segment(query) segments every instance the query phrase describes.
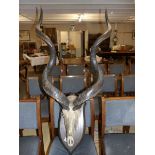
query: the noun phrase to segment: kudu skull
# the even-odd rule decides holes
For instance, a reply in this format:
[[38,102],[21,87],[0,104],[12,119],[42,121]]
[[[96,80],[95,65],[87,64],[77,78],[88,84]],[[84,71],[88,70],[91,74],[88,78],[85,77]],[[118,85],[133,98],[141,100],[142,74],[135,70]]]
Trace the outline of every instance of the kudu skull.
[[46,93],[53,98],[59,103],[62,108],[60,121],[59,124],[59,132],[61,140],[64,145],[68,150],[70,152],[72,152],[77,146],[80,142],[83,136],[85,127],[84,114],[84,106],[86,102],[86,101],[95,96],[100,92],[103,85],[103,79],[104,79],[102,70],[100,66],[98,64],[96,60],[96,49],[102,41],[103,41],[109,37],[110,37],[111,31],[111,26],[108,19],[107,10],[105,12],[105,16],[107,27],[108,27],[106,32],[99,37],[95,42],[91,48],[90,59],[90,61],[91,65],[96,72],[98,76],[97,81],[91,86],[82,92],[77,96],[76,95],[72,95],[68,96],[68,97],[59,90],[48,80],[48,76],[49,72],[53,69],[53,65],[55,65],[56,59],[56,51],[53,43],[49,38],[49,37],[42,32],[41,27],[43,19],[43,12],[41,8],[40,11],[40,16],[38,20],[38,11],[36,8],[36,32],[39,37],[48,45],[50,52],[50,59],[46,67],[43,72],[42,79],[43,88]]

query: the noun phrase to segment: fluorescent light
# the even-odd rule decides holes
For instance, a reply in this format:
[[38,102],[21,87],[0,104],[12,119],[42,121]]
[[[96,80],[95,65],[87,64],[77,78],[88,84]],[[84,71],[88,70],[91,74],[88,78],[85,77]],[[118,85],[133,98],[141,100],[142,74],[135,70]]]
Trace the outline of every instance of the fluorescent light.
[[30,19],[21,15],[19,15],[19,21],[32,21]]

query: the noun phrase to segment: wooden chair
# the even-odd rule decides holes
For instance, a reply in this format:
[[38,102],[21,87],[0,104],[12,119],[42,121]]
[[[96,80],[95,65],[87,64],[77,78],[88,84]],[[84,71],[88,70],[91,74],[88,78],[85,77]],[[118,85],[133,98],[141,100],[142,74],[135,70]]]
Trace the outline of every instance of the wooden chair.
[[86,71],[85,69],[85,65],[81,64],[77,65],[73,64],[75,65],[67,65],[67,75],[84,75]]
[[82,75],[75,75],[73,76],[61,76],[60,79],[60,89],[63,93],[68,94],[73,93],[75,94],[80,92],[87,87],[86,81],[86,77]]
[[51,80],[52,80],[55,87],[59,89],[60,89],[60,76],[65,75],[66,75],[65,72],[65,68],[64,70],[63,65],[56,65],[54,66],[53,67],[53,68],[51,72],[49,74],[49,78],[51,78]]
[[[20,100],[19,103],[19,127],[20,131],[19,144],[19,154],[22,155],[44,155],[43,137],[42,130],[41,118],[40,107],[40,98],[38,97],[35,99],[28,99]],[[33,129],[37,130],[37,135],[35,136],[22,136],[21,137],[22,133],[21,131],[24,129]]]
[[102,101],[102,117],[101,134],[100,132],[101,137],[100,150],[102,155],[134,155],[135,147],[134,140],[135,142],[135,137],[134,133],[105,133],[105,129],[106,127],[123,126],[134,126],[135,124],[135,98],[133,97],[122,97],[104,98],[103,96]]
[[131,57],[129,63],[129,74],[135,74],[135,57]]
[[108,75],[104,75],[104,82],[103,87],[100,93],[94,98],[95,102],[95,118],[98,119],[100,118],[101,112],[101,106],[102,102],[101,98],[102,96],[107,97],[112,97],[116,96],[114,97],[118,96],[117,83],[117,78],[115,74],[106,74]]
[[[87,155],[85,154],[93,155],[97,155],[95,144],[93,139],[94,137],[94,104],[93,99],[86,101],[85,109],[84,113],[85,115],[86,127],[89,128],[89,134],[84,134],[84,136],[82,140],[75,150],[72,154],[73,155]],[[51,126],[52,140],[48,150],[48,155],[69,155],[68,151],[66,149],[62,144],[58,136],[58,122],[61,109],[59,105],[56,101],[51,98],[50,99],[50,108]]]
[[19,63],[19,78],[24,81],[26,81],[28,69],[29,62],[26,60],[20,60]]
[[29,97],[34,98],[38,96],[40,96],[41,108],[41,114],[42,122],[49,122],[49,99],[46,97],[44,92],[41,86],[39,85],[41,85],[39,79],[39,77],[35,76],[31,77],[28,77],[27,80],[27,90]]
[[130,68],[130,74],[135,74],[135,63],[131,63]]
[[[135,96],[135,75],[134,74],[130,74],[128,75],[122,75],[121,80],[121,96]],[[123,128],[123,132],[127,132],[128,134],[130,127],[128,126],[124,126]]]
[[126,74],[127,72],[126,66],[125,63],[114,63],[112,64],[108,64],[108,74],[115,74],[117,78],[117,85],[118,93],[120,96],[121,92],[121,76],[122,74]]
[[122,75],[121,80],[121,96],[135,96],[135,76],[133,73],[132,75],[130,74],[128,75]]
[[[108,72],[107,68],[107,64],[103,64],[103,63],[98,65],[102,68],[103,74],[107,74]],[[95,74],[95,71],[90,65],[89,63],[88,68],[92,74]]]
[[64,75],[63,65],[56,65],[54,66],[53,67],[53,68],[49,74],[49,76],[52,76],[54,78],[60,78],[61,75]]
[[116,63],[112,64],[108,64],[108,74],[117,74],[115,75],[119,76],[124,73],[126,72],[125,64],[123,63]]

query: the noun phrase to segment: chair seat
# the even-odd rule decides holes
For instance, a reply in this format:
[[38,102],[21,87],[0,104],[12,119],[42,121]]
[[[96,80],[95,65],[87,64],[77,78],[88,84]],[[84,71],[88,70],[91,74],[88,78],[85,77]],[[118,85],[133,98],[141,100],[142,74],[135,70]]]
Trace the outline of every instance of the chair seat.
[[105,154],[108,155],[135,155],[135,134],[124,134],[120,133],[122,134],[105,134],[104,139]]
[[42,99],[41,102],[41,117],[44,118],[48,118],[49,116],[49,100],[47,99]]
[[[91,136],[86,134],[86,136],[85,134],[81,142],[77,148],[76,148],[72,154],[73,155],[97,155],[96,148],[93,140]],[[59,137],[55,137],[55,139],[54,139],[52,144],[50,148],[49,155],[69,155],[68,151],[66,149],[60,141]]]
[[39,144],[40,140],[39,137],[35,136],[27,136],[25,137],[20,137],[19,140],[19,155],[39,155]]

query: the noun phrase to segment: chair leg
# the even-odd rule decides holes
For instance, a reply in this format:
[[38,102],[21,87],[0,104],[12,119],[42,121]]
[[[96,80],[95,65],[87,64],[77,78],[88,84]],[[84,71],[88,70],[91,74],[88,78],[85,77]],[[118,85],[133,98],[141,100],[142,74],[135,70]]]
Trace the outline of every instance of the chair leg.
[[41,142],[40,145],[41,145],[40,148],[39,155],[45,155],[44,146],[43,142]]
[[39,134],[38,129],[36,129],[36,134],[38,137]]
[[42,145],[41,154],[44,155],[45,155],[44,146],[43,142],[42,141]]
[[103,139],[100,135],[99,138],[99,155],[105,155],[105,151],[103,141]]
[[49,130],[50,136],[50,140],[54,139],[53,138],[52,135],[53,137],[51,129],[50,122],[48,122]]

